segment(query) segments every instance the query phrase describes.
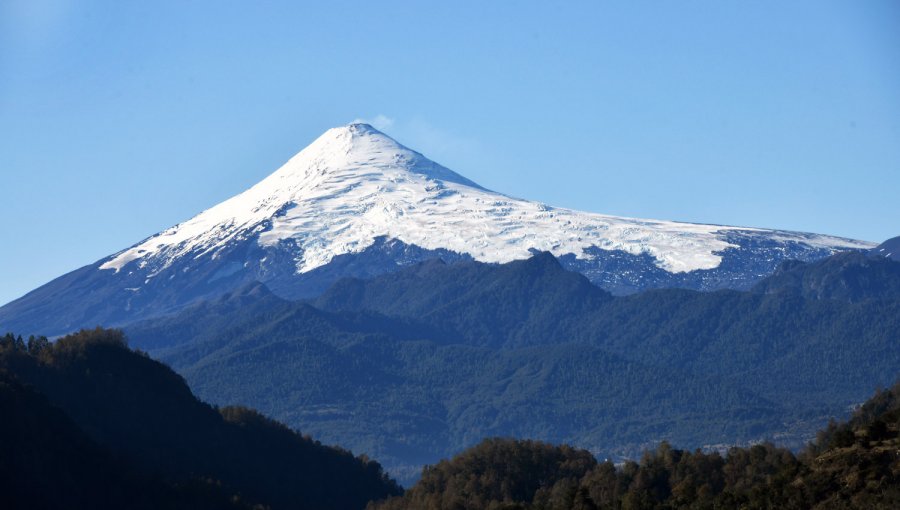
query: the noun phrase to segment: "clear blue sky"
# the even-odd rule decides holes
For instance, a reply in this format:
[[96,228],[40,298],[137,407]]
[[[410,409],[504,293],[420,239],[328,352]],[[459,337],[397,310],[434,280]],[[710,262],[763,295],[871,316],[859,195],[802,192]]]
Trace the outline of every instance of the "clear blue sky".
[[84,2],[60,0],[6,0],[0,4],[0,187],[3,203],[0,225],[0,304],[55,277],[108,255],[231,196],[264,177],[326,129],[359,118],[370,119],[400,141],[491,189],[560,206],[620,215],[812,231],[878,241],[900,232],[900,1],[731,2],[425,2]]

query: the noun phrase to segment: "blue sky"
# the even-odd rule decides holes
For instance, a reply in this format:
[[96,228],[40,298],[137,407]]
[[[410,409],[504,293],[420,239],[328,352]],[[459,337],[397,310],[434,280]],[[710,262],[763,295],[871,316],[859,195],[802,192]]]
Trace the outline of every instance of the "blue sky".
[[811,231],[877,241],[900,233],[900,3],[889,1],[843,2],[505,2],[83,2],[61,0],[10,0],[0,3],[0,184],[4,205],[0,219],[0,304],[59,275],[108,255],[189,217],[260,180],[329,127],[366,118],[402,142],[488,188],[560,206],[619,215]]

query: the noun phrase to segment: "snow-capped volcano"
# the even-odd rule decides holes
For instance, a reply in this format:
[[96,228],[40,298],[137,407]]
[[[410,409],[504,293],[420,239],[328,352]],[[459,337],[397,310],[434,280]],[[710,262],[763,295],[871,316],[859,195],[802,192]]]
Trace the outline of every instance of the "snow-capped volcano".
[[[46,324],[49,311],[60,314],[62,301],[69,307],[50,330],[128,320],[174,310],[197,299],[215,296],[252,281],[261,281],[286,297],[312,296],[342,276],[372,276],[428,257],[465,258],[501,263],[529,257],[533,251],[550,251],[568,268],[583,273],[596,283],[615,292],[631,292],[645,288],[675,286],[701,289],[745,288],[774,269],[785,258],[816,259],[838,250],[872,248],[871,243],[813,234],[626,218],[558,208],[493,192],[407,148],[365,123],[330,129],[256,186],[132,247],[58,279],[0,309],[0,324],[32,314],[31,323]],[[81,303],[82,310],[73,316],[72,303]]]
[[[590,247],[651,255],[659,267],[673,273],[715,268],[721,262],[721,251],[734,246],[722,234],[735,228],[616,217],[557,208],[492,192],[405,147],[367,124],[353,124],[329,130],[264,180],[248,190],[115,256],[99,267],[118,271],[137,260],[141,268],[156,258],[155,272],[163,270],[180,257],[213,255],[233,241],[257,235],[261,247],[272,247],[291,239],[297,248],[297,271],[303,273],[328,263],[337,255],[361,252],[381,236],[431,250],[442,248],[469,255],[478,261],[500,263],[529,257],[532,250],[548,251],[558,256],[572,254],[577,258],[590,258],[584,250]],[[825,236],[801,239],[810,245],[837,248],[863,248],[869,245]]]

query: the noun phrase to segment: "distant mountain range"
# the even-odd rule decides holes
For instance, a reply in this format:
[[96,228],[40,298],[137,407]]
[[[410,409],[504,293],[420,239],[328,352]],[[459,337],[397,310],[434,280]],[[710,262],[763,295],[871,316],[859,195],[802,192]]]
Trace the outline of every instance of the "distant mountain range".
[[315,297],[342,277],[373,277],[431,258],[501,263],[528,258],[535,251],[551,252],[565,268],[584,274],[593,284],[620,295],[653,288],[675,287],[701,290],[746,289],[773,272],[782,260],[813,261],[840,251],[871,249],[874,244],[829,236],[763,229],[636,219],[573,211],[504,195],[487,189],[405,147],[365,123],[331,129],[254,187],[127,249],[58,278],[0,308],[0,329],[55,335],[98,324],[117,325],[176,312],[193,303],[220,296],[260,281],[278,296],[290,299]]
[[247,404],[317,437],[374,456],[404,482],[418,474],[419,468],[491,436],[511,436],[574,444],[609,458],[634,457],[663,438],[685,447],[719,447],[769,438],[798,448],[832,416],[841,416],[879,385],[889,385],[900,370],[900,263],[874,253],[844,252],[813,263],[787,262],[749,291],[662,289],[617,297],[591,283],[585,276],[565,269],[551,253],[543,252],[524,260],[497,265],[465,260],[449,263],[433,259],[367,280],[343,278],[314,300],[288,302],[257,283],[167,316],[131,324],[125,328],[132,344],[174,367],[207,402]]

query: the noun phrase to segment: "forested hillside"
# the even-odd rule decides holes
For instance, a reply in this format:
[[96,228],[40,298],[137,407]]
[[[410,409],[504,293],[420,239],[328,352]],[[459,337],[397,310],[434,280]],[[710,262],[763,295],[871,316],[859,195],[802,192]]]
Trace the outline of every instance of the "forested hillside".
[[[489,436],[510,436],[569,442],[615,458],[633,455],[663,439],[689,447],[746,442],[769,438],[797,448],[832,416],[840,416],[880,384],[889,384],[900,368],[900,297],[891,289],[900,288],[900,263],[880,257],[845,255],[806,265],[788,265],[756,292],[663,290],[616,298],[574,273],[565,271],[550,254],[539,254],[530,259],[501,265],[431,261],[370,280],[344,279],[314,302],[292,303],[276,297],[258,284],[170,317],[132,325],[127,329],[134,343],[182,373],[199,396],[212,402],[247,404],[328,441],[369,453],[409,481],[423,464],[436,461]],[[845,282],[880,281],[869,294],[843,292]]]
[[799,455],[765,442],[748,448],[732,448],[725,453],[679,450],[665,443],[643,455],[639,462],[628,462],[618,467],[607,461],[599,462],[587,451],[528,440],[488,439],[450,459],[424,469],[421,480],[402,496],[370,505],[370,510],[447,510],[452,509],[495,510],[708,509],[756,508],[763,509],[894,509],[900,506],[900,383],[889,390],[877,392],[848,422],[829,426]]
[[0,339],[0,401],[5,419],[0,420],[0,497],[4,508],[217,508],[262,505],[267,508],[363,508],[368,500],[399,493],[399,487],[385,476],[377,463],[304,437],[250,409],[241,407],[214,408],[195,399],[181,377],[162,364],[127,348],[120,331],[96,329],[64,337],[51,344],[44,337],[24,341],[9,335]]
[[770,294],[779,293],[793,294],[809,299],[857,302],[886,299],[896,299],[900,294],[900,266],[894,258],[886,257],[892,253],[888,250],[884,255],[853,252],[838,254],[814,263],[805,263],[797,261],[784,262],[775,273],[753,287],[754,292]]

